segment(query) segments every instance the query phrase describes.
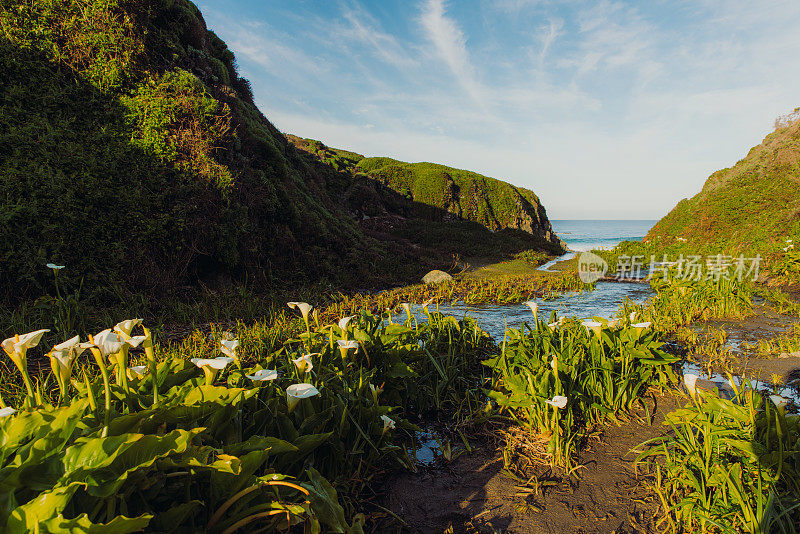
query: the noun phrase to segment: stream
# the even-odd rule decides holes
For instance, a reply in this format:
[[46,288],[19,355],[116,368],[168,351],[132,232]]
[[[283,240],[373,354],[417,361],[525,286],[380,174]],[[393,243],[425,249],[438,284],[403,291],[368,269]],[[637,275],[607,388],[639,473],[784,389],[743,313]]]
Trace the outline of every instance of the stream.
[[[550,300],[537,300],[539,317],[547,320],[554,309],[559,316],[573,316],[583,320],[594,317],[612,318],[626,299],[638,304],[645,303],[654,293],[647,282],[623,282],[597,281],[594,290],[564,293]],[[460,318],[467,316],[476,319],[479,327],[490,335],[498,342],[502,341],[507,328],[519,328],[522,323],[532,319],[531,309],[524,303],[509,305],[470,305],[454,303],[438,305],[438,311],[445,315]],[[445,441],[434,427],[427,427],[415,433],[413,456],[418,465],[431,465],[441,455]],[[796,406],[800,403],[795,387],[785,386],[777,389],[776,393],[792,400]],[[574,258],[575,252],[570,252],[543,265],[538,269],[549,271],[556,263]],[[696,364],[683,361],[682,372],[698,374],[702,377],[704,373]],[[749,381],[755,389],[772,391],[772,385],[764,382]],[[420,306],[414,306],[412,312],[418,321],[426,320]],[[713,374],[709,379],[716,382],[727,382],[727,377]],[[405,313],[397,315],[395,320],[402,322],[406,320]],[[737,376],[733,376],[737,384],[742,380]]]

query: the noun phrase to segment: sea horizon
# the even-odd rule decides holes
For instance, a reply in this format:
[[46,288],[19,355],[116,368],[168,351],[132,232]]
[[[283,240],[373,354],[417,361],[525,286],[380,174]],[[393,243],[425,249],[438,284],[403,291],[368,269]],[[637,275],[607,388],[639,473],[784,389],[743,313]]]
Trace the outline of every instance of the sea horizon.
[[612,248],[623,241],[641,241],[650,229],[656,223],[658,219],[551,219],[551,223],[555,232],[567,245],[570,250],[578,252],[601,248],[606,249]]

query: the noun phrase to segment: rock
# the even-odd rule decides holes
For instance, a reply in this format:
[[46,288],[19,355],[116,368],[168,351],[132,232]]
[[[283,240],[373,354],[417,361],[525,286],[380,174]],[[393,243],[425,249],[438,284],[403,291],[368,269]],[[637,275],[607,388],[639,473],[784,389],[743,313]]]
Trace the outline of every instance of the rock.
[[432,283],[437,284],[448,281],[452,281],[453,277],[447,273],[443,271],[439,270],[432,270],[425,275],[422,279],[422,283],[428,284]]
[[781,359],[794,358],[800,357],[800,351],[797,351],[789,353],[785,352],[781,353],[778,357]]

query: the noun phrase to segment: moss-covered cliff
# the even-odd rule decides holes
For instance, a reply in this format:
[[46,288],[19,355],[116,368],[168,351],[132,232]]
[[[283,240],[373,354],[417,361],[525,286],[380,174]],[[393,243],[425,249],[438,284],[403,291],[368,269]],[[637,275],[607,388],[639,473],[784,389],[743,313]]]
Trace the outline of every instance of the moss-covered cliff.
[[[494,232],[507,229],[515,229],[531,235],[551,252],[561,252],[565,245],[554,233],[544,207],[533,192],[474,172],[431,163],[408,163],[384,157],[365,157],[359,154],[329,147],[318,141],[289,135],[289,139],[299,148],[315,155],[323,161],[365,183],[375,182],[396,193],[411,206],[408,216],[434,222],[463,220],[475,222]],[[358,210],[359,214],[371,217],[386,214],[385,206],[361,192],[362,196],[350,202],[352,209]]]

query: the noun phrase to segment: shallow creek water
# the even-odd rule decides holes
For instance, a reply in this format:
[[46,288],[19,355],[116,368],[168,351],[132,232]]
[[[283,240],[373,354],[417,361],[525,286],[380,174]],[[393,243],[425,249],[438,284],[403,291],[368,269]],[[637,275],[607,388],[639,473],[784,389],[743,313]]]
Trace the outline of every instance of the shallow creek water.
[[[566,293],[550,300],[537,300],[539,317],[546,320],[554,309],[559,316],[572,316],[582,319],[596,317],[613,318],[626,298],[635,303],[643,303],[654,294],[648,283],[598,281],[592,291]],[[496,342],[502,341],[507,328],[519,328],[522,323],[530,320],[532,316],[530,308],[523,303],[511,305],[468,305],[455,303],[439,305],[438,311],[445,315],[461,318],[468,316],[475,318],[480,328],[492,336]],[[442,455],[442,446],[445,442],[434,427],[426,427],[415,435],[413,455],[419,465],[429,465]],[[781,395],[791,399],[796,406],[800,403],[794,387],[781,387],[776,392]],[[576,253],[568,253],[541,266],[539,270],[549,270],[558,262],[573,258]],[[683,373],[690,372],[703,376],[704,372],[694,364],[683,361],[682,367]],[[756,389],[772,391],[772,385],[762,382],[750,382]],[[420,306],[415,306],[413,312],[418,321],[424,321],[425,317]],[[728,378],[714,374],[709,379],[716,382],[726,382]],[[402,322],[406,319],[405,314],[398,314],[395,320]],[[740,377],[733,377],[738,385]]]

